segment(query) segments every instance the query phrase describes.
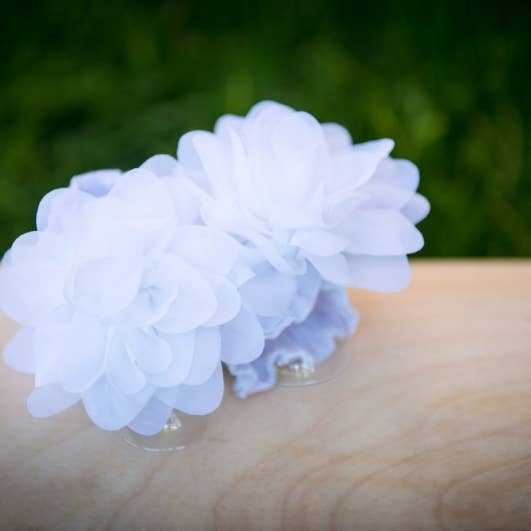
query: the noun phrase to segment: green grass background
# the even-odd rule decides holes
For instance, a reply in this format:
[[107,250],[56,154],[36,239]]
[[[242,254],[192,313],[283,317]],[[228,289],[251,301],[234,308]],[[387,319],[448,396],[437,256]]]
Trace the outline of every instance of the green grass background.
[[425,2],[327,2],[320,0],[293,2],[271,0],[267,2],[142,2],[111,0],[104,2],[47,2],[4,2],[0,19],[0,249],[4,250],[19,233],[32,229],[38,199],[51,188],[65,185],[73,174],[104,167],[131,168],[158,151],[174,154],[177,138],[189,129],[211,128],[216,117],[225,112],[244,113],[255,101],[269,97],[311,112],[321,120],[344,123],[357,141],[385,136],[396,139],[395,155],[415,160],[422,172],[421,190],[432,201],[432,215],[421,225],[427,241],[424,256],[530,256],[531,250],[530,112],[531,108],[530,65],[531,1]]

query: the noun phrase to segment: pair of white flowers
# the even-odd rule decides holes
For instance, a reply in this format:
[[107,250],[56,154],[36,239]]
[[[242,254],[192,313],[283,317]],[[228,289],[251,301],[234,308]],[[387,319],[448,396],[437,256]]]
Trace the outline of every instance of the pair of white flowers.
[[[81,400],[90,419],[102,429],[115,430],[127,426],[145,436],[159,432],[173,409],[196,415],[208,414],[219,406],[224,390],[222,362],[228,364],[234,374],[247,374],[240,382],[240,396],[259,388],[248,372],[260,371],[260,361],[284,336],[293,341],[306,321],[314,334],[327,300],[338,300],[333,294],[347,286],[390,292],[405,288],[411,276],[406,255],[420,250],[424,240],[414,225],[430,210],[427,201],[417,193],[418,170],[411,162],[389,158],[394,143],[388,139],[353,145],[347,131],[337,124],[320,124],[310,115],[270,101],[255,105],[246,117],[222,116],[212,133],[199,131],[186,134],[179,140],[177,158],[159,154],[127,173],[109,169],[73,177],[69,187],[52,191],[42,199],[37,214],[37,230],[20,236],[5,255],[0,272],[0,308],[22,326],[5,349],[5,359],[14,369],[35,374],[35,387],[28,400],[29,411],[38,418],[55,414]],[[342,323],[343,335],[356,325]]]

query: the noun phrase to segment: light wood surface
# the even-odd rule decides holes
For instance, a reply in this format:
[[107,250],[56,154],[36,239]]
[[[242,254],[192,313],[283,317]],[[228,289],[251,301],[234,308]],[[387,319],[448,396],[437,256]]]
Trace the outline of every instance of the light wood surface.
[[[106,433],[92,426],[79,406],[48,420],[33,420],[25,410],[25,399],[31,388],[31,377],[12,372],[2,364],[0,371],[0,529],[13,529],[210,530],[469,530],[531,530],[531,261],[415,261],[413,285],[400,295],[381,295],[352,290],[351,298],[363,317],[358,333],[347,344],[353,359],[348,371],[336,381],[312,388],[282,388],[241,401],[228,392],[220,409],[211,417],[204,440],[180,454],[150,454],[125,445],[119,433]],[[15,327],[0,317],[0,344],[4,344]]]

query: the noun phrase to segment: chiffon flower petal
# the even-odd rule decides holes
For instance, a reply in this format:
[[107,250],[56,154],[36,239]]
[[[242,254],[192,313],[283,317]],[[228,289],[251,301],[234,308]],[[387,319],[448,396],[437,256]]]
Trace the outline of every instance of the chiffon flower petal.
[[221,360],[227,363],[245,363],[254,360],[261,354],[264,346],[264,334],[258,320],[252,313],[242,310],[232,321],[220,327],[221,337]]
[[296,292],[297,285],[296,280],[296,276],[284,274],[279,272],[266,263],[256,269],[256,275],[240,287],[240,291],[244,307],[250,312],[258,315],[265,316],[285,315],[288,311]]
[[330,256],[317,256],[306,253],[305,254],[307,258],[327,282],[341,286],[349,286],[353,285],[353,277],[346,257],[342,254]]
[[150,329],[134,329],[127,332],[124,340],[128,352],[140,370],[145,374],[158,374],[163,372],[169,367],[173,360],[173,354],[169,342]]
[[65,390],[72,393],[86,392],[103,373],[105,369],[105,357],[108,334],[107,328],[96,322],[86,321],[76,314],[71,325],[66,331],[64,339],[64,354],[61,360],[62,385]]
[[2,300],[0,304],[2,310],[12,319],[20,323],[29,325],[36,324],[43,315],[64,303],[63,293],[58,290],[61,282],[59,269],[53,266],[45,264],[25,264],[14,268],[7,266],[0,269],[0,289]]
[[288,106],[271,100],[264,100],[253,105],[249,111],[247,117],[253,119],[259,120],[262,122],[261,126],[265,126],[264,122],[269,122],[270,125],[277,123],[279,119],[283,116],[289,115],[293,110]]
[[419,184],[419,171],[416,165],[409,160],[401,159],[393,159],[387,158],[381,162],[370,181],[370,185],[389,188],[399,188],[415,192]]
[[70,224],[76,223],[76,213],[86,208],[92,199],[90,193],[80,188],[76,189],[70,188],[62,188],[53,190],[44,196],[41,200],[38,207],[36,219],[36,226],[39,231],[47,230],[50,231],[62,231]]
[[106,196],[122,173],[121,170],[115,169],[105,169],[90,172],[74,176],[71,180],[70,185],[71,189],[80,190],[96,197]]
[[151,157],[141,164],[140,168],[148,170],[156,176],[163,177],[176,176],[180,174],[178,164],[175,158],[165,154],[159,154]]
[[400,209],[412,198],[419,183],[419,172],[417,167],[408,160],[387,158],[382,161],[378,167],[375,173],[367,183],[357,191],[363,196],[363,200],[359,203],[361,208],[368,209]]
[[163,388],[175,386],[183,382],[191,371],[192,364],[194,363],[195,351],[195,339],[196,331],[178,334],[166,335],[163,336],[170,347],[172,355],[172,359],[168,367],[162,372],[148,375],[148,380],[150,384],[159,388]]
[[64,359],[67,340],[67,328],[59,326],[37,327],[34,332],[33,343],[34,361],[35,385],[39,387],[62,382],[63,375],[62,360]]
[[224,388],[223,372],[220,362],[208,380],[202,384],[198,385],[180,385],[174,388],[159,390],[156,396],[163,402],[178,410],[190,415],[206,415],[218,408],[222,400]]
[[192,330],[204,323],[214,316],[218,303],[213,289],[205,278],[196,272],[192,267],[188,266],[183,263],[179,264],[175,264],[175,273],[180,280],[179,287],[179,295],[171,305],[163,318],[155,324],[156,329],[165,333],[180,333]]
[[67,267],[67,263],[58,263],[55,258],[60,252],[62,242],[58,236],[33,232],[20,237],[15,241],[9,253],[8,261],[0,270],[0,308],[11,318],[20,323],[30,325],[36,323],[49,313],[65,302],[63,286],[63,280]]
[[225,135],[227,134],[227,130],[230,130],[239,132],[243,124],[243,118],[235,115],[228,114],[222,116],[217,120],[215,124],[214,131],[216,134]]
[[[191,264],[215,275],[226,276],[233,268],[237,262],[240,252],[240,246],[237,241],[221,231],[211,229],[201,226],[187,226],[178,228],[175,233],[174,241],[172,245],[172,251]],[[215,260],[211,259],[215,256]]]
[[201,384],[208,380],[220,362],[221,344],[221,336],[218,327],[203,327],[196,330],[195,341],[195,353],[189,373],[183,383],[187,385],[196,385]]
[[351,136],[347,129],[340,125],[335,123],[323,123],[322,126],[323,132],[327,141],[329,148],[334,151],[347,147],[352,144]]
[[112,431],[120,429],[129,424],[140,412],[145,406],[153,395],[154,389],[149,386],[144,387],[141,391],[132,395],[125,395],[107,381],[106,377],[102,377],[86,391],[82,395],[82,399],[85,410],[93,423],[102,429]]
[[[175,213],[173,201],[164,179],[159,178],[149,171],[144,169],[135,169],[118,179],[108,195],[107,200],[103,205],[107,207],[110,217],[119,222],[120,226],[127,230],[136,232],[138,237],[144,239],[145,243],[151,247],[158,245],[164,241],[164,234],[171,231]],[[121,236],[125,236],[122,231]]]
[[178,296],[179,292],[179,282],[178,278],[175,274],[175,268],[173,260],[167,256],[161,256],[156,264],[143,273],[141,283],[134,300],[119,316],[119,321],[125,324],[135,324],[139,326],[153,325],[166,315],[171,305]]
[[290,204],[294,205],[314,191],[318,181],[318,176],[314,170],[318,157],[326,153],[326,141],[320,125],[314,117],[307,113],[302,112],[286,113],[271,132],[270,143],[273,156],[277,162],[279,171],[286,177],[285,188],[281,197],[275,197],[279,200],[287,199]]
[[287,256],[282,252],[285,250],[286,244],[278,245],[271,239],[264,236],[262,234],[253,232],[242,228],[243,229],[237,229],[237,233],[241,239],[248,242],[256,248],[266,260],[270,262],[279,272],[289,274],[295,274],[301,271],[297,271],[297,266],[294,262],[293,257]]
[[139,289],[142,276],[142,265],[127,255],[120,257],[111,257],[87,262],[79,268],[72,284],[71,298],[80,309],[92,315],[103,315],[107,316],[114,315],[123,310],[133,301]]
[[209,281],[214,291],[217,301],[216,311],[209,320],[205,322],[205,326],[217,326],[230,321],[238,314],[241,308],[241,298],[237,288],[232,282],[221,276],[209,275]]
[[142,390],[146,384],[146,378],[143,372],[137,366],[120,338],[116,335],[111,342],[107,352],[107,366],[106,371],[111,384],[124,394],[128,395],[136,393]]
[[342,252],[350,244],[348,239],[328,230],[318,229],[302,229],[295,232],[290,241],[291,244],[301,248],[305,251],[317,256],[331,256]]
[[7,365],[16,371],[24,373],[33,373],[35,370],[35,359],[33,347],[33,338],[34,332],[32,328],[28,327],[22,327],[8,342],[4,349],[4,359]]
[[43,418],[51,416],[61,412],[76,404],[80,399],[80,395],[76,394],[72,394],[65,391],[58,385],[47,385],[47,386],[35,388],[28,397],[27,404],[28,410],[33,417],[39,418]]
[[177,149],[177,160],[186,167],[186,174],[194,179],[194,181],[202,192],[210,193],[210,187],[208,178],[205,173],[204,168],[193,141],[197,132],[193,131],[185,134],[179,139]]
[[430,204],[427,199],[423,196],[419,194],[415,194],[402,208],[402,212],[411,222],[415,224],[421,221],[429,214],[430,210]]
[[347,190],[355,187],[359,187],[367,182],[373,175],[380,163],[387,157],[394,147],[394,142],[388,138],[359,144],[355,144],[344,150],[340,150],[334,160],[334,168],[330,180],[326,183],[328,192],[333,193],[342,189]]
[[172,408],[155,397],[153,397],[141,411],[128,425],[131,430],[141,435],[148,436],[154,435],[161,431],[171,414]]
[[381,256],[388,256],[403,255],[416,252],[422,248],[424,244],[423,236],[408,219],[399,212],[391,210],[361,210],[353,216],[351,222],[342,229],[342,234],[348,236],[349,244],[345,251],[351,254],[361,254]]
[[348,263],[352,280],[351,285],[354,287],[381,292],[395,292],[403,290],[409,283],[411,279],[411,273],[407,257],[403,256],[380,257],[372,256],[349,256]]
[[322,278],[312,266],[305,275],[297,276],[297,293],[293,299],[288,312],[282,315],[271,317],[267,317],[259,316],[259,321],[263,328],[265,339],[274,339],[286,328],[291,324],[303,321],[308,315],[314,306],[317,297],[322,284]]

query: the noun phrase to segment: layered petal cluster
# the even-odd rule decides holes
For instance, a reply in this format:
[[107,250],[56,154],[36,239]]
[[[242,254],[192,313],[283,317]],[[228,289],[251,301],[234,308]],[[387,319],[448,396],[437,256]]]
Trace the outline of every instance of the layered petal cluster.
[[305,365],[314,366],[324,361],[334,353],[337,342],[346,338],[355,332],[359,321],[358,314],[351,305],[344,289],[325,284],[320,291],[316,300],[308,315],[299,322],[295,322],[285,328],[279,336],[266,342],[263,354],[253,362],[242,364],[229,365],[229,369],[235,378],[233,389],[237,396],[244,399],[251,394],[268,390],[275,386],[277,379],[277,367],[291,364],[295,361],[300,361]]
[[37,230],[19,237],[5,256],[0,271],[0,309],[23,326],[5,349],[6,362],[15,369],[35,374],[35,387],[28,400],[28,408],[35,417],[51,416],[81,400],[92,422],[105,430],[115,430],[127,426],[145,435],[159,432],[174,408],[190,414],[206,414],[217,408],[223,396],[222,361],[233,364],[250,362],[262,354],[264,343],[263,330],[257,318],[242,306],[239,286],[254,273],[242,262],[242,245],[233,238],[216,228],[194,225],[197,213],[178,175],[163,179],[165,157],[148,160],[141,168],[126,173],[110,170],[75,177],[69,187],[52,191],[41,201],[37,216]]
[[[429,206],[425,198],[416,193],[419,177],[417,167],[409,161],[388,157],[395,144],[389,138],[353,145],[347,130],[336,124],[321,124],[310,115],[277,103],[267,101],[255,105],[246,117],[224,116],[218,120],[214,132],[196,131],[183,135],[178,146],[178,159],[188,176],[194,181],[201,204],[201,215],[204,223],[232,234],[255,249],[274,271],[289,276],[304,274],[311,264],[328,283],[386,292],[401,290],[408,284],[411,276],[406,255],[422,249],[424,239],[414,225],[428,213]],[[293,287],[281,291],[293,294]]]

